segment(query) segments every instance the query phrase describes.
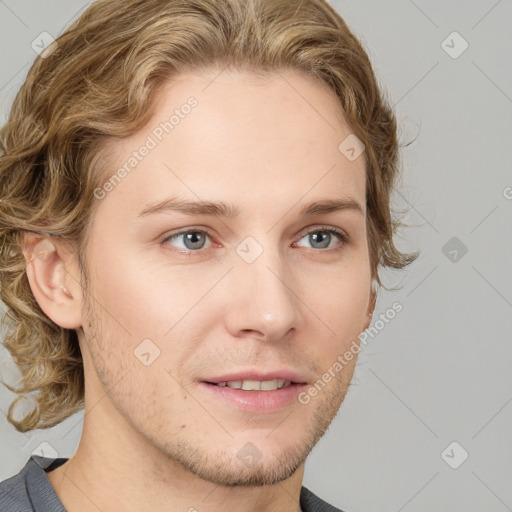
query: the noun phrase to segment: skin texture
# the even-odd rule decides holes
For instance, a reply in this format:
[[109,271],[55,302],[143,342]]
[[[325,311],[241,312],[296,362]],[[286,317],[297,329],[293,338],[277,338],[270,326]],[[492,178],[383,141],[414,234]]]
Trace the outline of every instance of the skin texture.
[[[86,403],[82,437],[76,454],[64,465],[46,474],[69,512],[101,509],[107,511],[192,510],[297,511],[306,458],[335,416],[350,384],[356,357],[305,406],[297,401],[277,411],[260,414],[243,411],[200,390],[198,379],[240,370],[293,369],[314,384],[369,324],[373,303],[365,215],[351,209],[300,218],[299,211],[306,202],[352,197],[365,209],[365,158],[348,161],[337,148],[350,133],[335,96],[326,87],[299,72],[290,69],[261,78],[239,71],[205,71],[173,78],[159,91],[152,120],[132,137],[107,142],[104,164],[107,179],[141,147],[155,128],[193,95],[199,104],[138,163],[135,169],[101,199],[92,219],[91,238],[85,254],[90,282],[89,296],[82,293],[76,255],[58,239],[44,258],[28,258],[42,237],[30,233],[26,236],[27,274],[35,296],[44,311],[56,324],[78,330],[85,371]],[[233,203],[241,212],[236,218],[226,218],[170,212],[139,218],[137,214],[150,204],[171,197],[200,201],[214,200]],[[133,352],[147,338],[161,353],[149,366],[143,365]],[[235,250],[250,235],[264,251],[249,264]],[[169,240],[169,235],[192,228],[209,232],[191,248],[184,235]],[[255,446],[261,458],[249,466],[236,455],[248,442]],[[329,234],[321,243],[325,226],[342,230],[350,237],[346,243]],[[312,240],[308,232],[318,233],[319,241]]]

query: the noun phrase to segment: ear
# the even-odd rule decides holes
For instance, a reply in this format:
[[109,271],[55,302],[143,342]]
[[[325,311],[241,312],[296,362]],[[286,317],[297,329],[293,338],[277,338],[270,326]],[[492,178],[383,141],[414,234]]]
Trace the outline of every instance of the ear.
[[372,286],[371,288],[368,307],[367,311],[367,315],[368,319],[363,330],[365,330],[370,326],[372,319],[372,315],[373,315],[376,304],[377,297],[377,293],[374,287]]
[[75,254],[71,251],[57,238],[51,239],[41,234],[36,234],[25,231],[21,248],[26,261],[26,273],[32,292],[40,307],[55,324],[68,329],[79,329],[82,324],[81,312],[82,298],[82,290],[75,260]]

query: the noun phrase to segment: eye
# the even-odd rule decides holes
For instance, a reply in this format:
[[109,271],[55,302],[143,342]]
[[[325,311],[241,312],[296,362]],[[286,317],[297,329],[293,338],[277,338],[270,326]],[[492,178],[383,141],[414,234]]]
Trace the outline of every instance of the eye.
[[[308,231],[304,237],[312,244],[312,248],[316,249],[320,249],[333,248],[330,246],[334,236],[340,242],[348,242],[348,237],[343,231],[330,227],[322,227],[312,230]],[[339,245],[343,245],[343,243],[339,243]]]
[[182,239],[182,246],[177,248],[182,250],[176,252],[186,252],[184,253],[195,252],[204,248],[205,242],[207,237],[209,238],[210,236],[206,231],[194,229],[190,229],[188,230],[179,232],[171,235],[164,239],[162,243],[167,243],[167,242]]
[[[189,254],[192,252],[198,252],[205,247],[207,238],[211,238],[210,234],[206,231],[198,229],[188,229],[169,235],[161,243],[172,245],[178,249],[176,252],[184,254]],[[330,227],[322,227],[308,231],[300,240],[307,238],[313,249],[326,249],[333,248],[331,243],[335,237],[338,241],[338,248],[341,248],[344,242],[348,242],[348,236],[341,230]],[[181,241],[180,246],[170,242]]]

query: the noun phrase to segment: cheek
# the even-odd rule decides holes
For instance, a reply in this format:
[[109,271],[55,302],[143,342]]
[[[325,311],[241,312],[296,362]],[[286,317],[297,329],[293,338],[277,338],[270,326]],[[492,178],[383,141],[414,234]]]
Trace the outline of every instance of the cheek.
[[301,279],[302,296],[304,301],[310,308],[313,315],[319,320],[324,320],[324,332],[340,339],[344,339],[352,334],[358,334],[363,330],[367,314],[371,288],[371,281],[370,270],[366,266],[345,264],[335,269],[328,269],[324,272],[310,273],[306,271]]
[[208,280],[201,280],[189,270],[183,268],[173,268],[142,258],[138,261],[118,258],[113,254],[101,263],[95,274],[95,295],[112,321],[116,322],[119,328],[128,332],[133,339],[140,339],[164,336],[174,325],[190,311],[211,285]]
[[[225,268],[196,269],[191,265],[172,266],[142,258],[139,262],[125,260],[115,266],[106,264],[98,269],[94,284],[98,301],[93,301],[93,306],[102,319],[102,332],[110,334],[102,342],[102,358],[113,358],[134,369],[142,382],[151,382],[153,386],[163,386],[168,389],[179,389],[169,372],[181,382],[189,359],[197,356],[197,349],[207,336],[213,325],[221,320],[217,310],[220,303],[213,288],[226,272]],[[144,367],[145,362],[150,364],[149,368]]]
[[[330,275],[328,279],[321,279],[321,287],[317,286],[319,281],[307,279],[308,288],[304,295],[304,301],[309,307],[312,313],[307,313],[310,318],[307,337],[316,341],[313,347],[308,348],[308,357],[312,360],[317,361],[317,370],[322,373],[330,369],[336,376],[332,386],[342,383],[346,386],[351,379],[357,359],[360,341],[358,336],[364,329],[368,318],[367,314],[371,283],[370,271],[362,267],[348,267]],[[342,369],[333,366],[339,366],[340,357],[342,362]],[[348,357],[343,356],[348,353]]]

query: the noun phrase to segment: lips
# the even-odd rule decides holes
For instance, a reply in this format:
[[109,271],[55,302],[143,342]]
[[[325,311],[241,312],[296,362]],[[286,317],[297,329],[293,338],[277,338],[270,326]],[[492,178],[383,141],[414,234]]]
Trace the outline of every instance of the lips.
[[245,391],[274,391],[281,388],[291,385],[291,382],[280,379],[275,379],[271,380],[267,380],[263,381],[255,380],[226,381],[224,381],[214,384],[214,385],[222,387],[226,386],[235,389],[241,389]]
[[202,379],[198,382],[199,388],[210,397],[213,397],[220,407],[228,407],[230,411],[234,408],[241,411],[262,414],[276,412],[296,404],[298,394],[306,388],[308,380],[299,372],[288,369],[280,369],[271,371],[263,372],[256,370],[237,371],[220,375],[215,375]]
[[307,384],[307,379],[298,372],[287,369],[264,372],[256,371],[246,371],[232,372],[232,373],[202,378],[201,381],[211,384],[251,381],[265,382],[277,380],[278,381],[288,382],[291,384]]

